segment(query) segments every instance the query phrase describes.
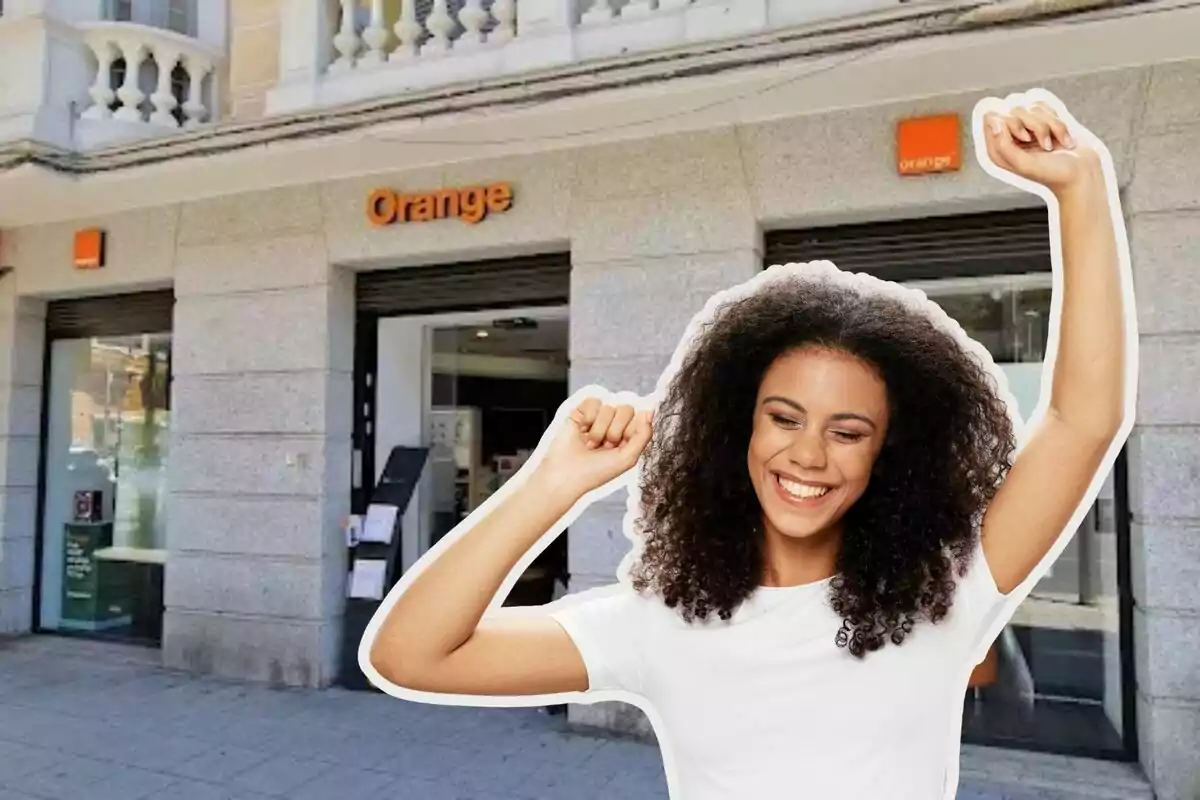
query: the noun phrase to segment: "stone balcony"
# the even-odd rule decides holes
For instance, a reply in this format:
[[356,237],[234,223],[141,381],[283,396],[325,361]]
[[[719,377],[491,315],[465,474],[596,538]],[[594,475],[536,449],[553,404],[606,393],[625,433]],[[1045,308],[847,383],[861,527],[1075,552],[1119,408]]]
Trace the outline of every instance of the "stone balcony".
[[281,0],[280,82],[267,96],[267,114],[287,113],[400,96],[412,92],[512,78],[519,80],[539,72],[667,52],[676,48],[860,18],[899,15],[940,3],[932,0],[592,0]]
[[90,78],[86,92],[90,102],[78,113],[77,144],[84,149],[117,141],[164,135],[182,129],[192,129],[215,120],[216,96],[214,77],[223,60],[221,53],[193,38],[170,31],[128,22],[96,22],[78,25],[81,40],[86,47]]
[[0,147],[25,141],[65,151],[83,151],[164,136],[218,121],[220,78],[225,66],[224,47],[159,27],[130,22],[116,22],[45,13],[0,16]]

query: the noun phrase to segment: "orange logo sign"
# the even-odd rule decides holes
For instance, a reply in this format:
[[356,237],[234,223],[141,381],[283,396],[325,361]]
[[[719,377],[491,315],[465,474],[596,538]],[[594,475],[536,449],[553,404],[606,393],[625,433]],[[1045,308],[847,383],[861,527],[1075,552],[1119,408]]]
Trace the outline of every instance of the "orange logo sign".
[[960,170],[962,160],[959,117],[953,114],[904,120],[897,125],[897,158],[899,172],[903,175],[911,175]]
[[416,193],[400,193],[384,188],[375,189],[368,197],[366,210],[369,221],[375,226],[384,226],[399,222],[422,222],[456,217],[469,224],[478,224],[490,213],[503,213],[512,206],[513,191],[509,183],[496,183],[491,185],[445,189]]
[[104,266],[104,251],[105,239],[104,232],[99,229],[93,228],[79,231],[75,234],[73,253],[74,266],[78,269],[98,269]]

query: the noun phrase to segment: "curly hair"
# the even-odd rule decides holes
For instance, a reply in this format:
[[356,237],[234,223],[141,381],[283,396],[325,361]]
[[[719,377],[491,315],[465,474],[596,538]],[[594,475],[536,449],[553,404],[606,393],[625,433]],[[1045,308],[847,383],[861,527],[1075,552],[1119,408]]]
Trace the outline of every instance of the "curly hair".
[[844,623],[834,634],[836,644],[860,658],[890,641],[900,646],[918,618],[938,623],[953,605],[955,567],[960,577],[968,566],[982,515],[1009,469],[1015,446],[1014,423],[986,364],[962,345],[946,325],[936,325],[929,312],[898,298],[827,281],[770,282],[768,288],[720,305],[698,334],[663,393],[656,415],[656,431],[644,455],[639,484],[642,508],[636,523],[644,543],[630,575],[636,590],[650,589],[688,621],[714,614],[725,620],[760,584],[764,568],[763,513],[745,466],[759,386],[768,368],[783,354],[808,345],[846,352],[875,368],[886,386],[891,423],[866,491],[843,517],[843,534],[830,591],[831,606]]

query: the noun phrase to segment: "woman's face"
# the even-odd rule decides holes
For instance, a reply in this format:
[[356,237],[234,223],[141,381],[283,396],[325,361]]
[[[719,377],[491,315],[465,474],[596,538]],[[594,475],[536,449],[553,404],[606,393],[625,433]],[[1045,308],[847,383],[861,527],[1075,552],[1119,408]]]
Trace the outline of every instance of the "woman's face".
[[764,513],[764,521],[770,533],[792,538],[806,538],[834,529],[845,513],[866,490],[874,463],[883,445],[888,423],[888,401],[885,383],[870,365],[844,352],[807,346],[780,356],[768,369],[759,388],[748,455],[749,474]]

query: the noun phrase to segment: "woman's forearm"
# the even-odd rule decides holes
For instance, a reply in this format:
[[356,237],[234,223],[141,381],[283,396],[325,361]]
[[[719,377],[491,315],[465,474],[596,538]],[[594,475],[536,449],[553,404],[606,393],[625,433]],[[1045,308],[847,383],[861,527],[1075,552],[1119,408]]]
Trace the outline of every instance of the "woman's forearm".
[[1116,235],[1112,219],[1105,176],[1098,163],[1086,170],[1085,177],[1059,195],[1060,223],[1063,267],[1062,300],[1058,345],[1048,410],[1058,419],[1084,435],[1110,439],[1122,423],[1125,405],[1126,325]]
[[516,487],[514,492],[430,563],[396,601],[377,634],[371,653],[372,664],[389,680],[399,683],[433,668],[471,638],[487,608],[516,564],[545,533],[572,508],[579,498],[573,489],[536,472]]

